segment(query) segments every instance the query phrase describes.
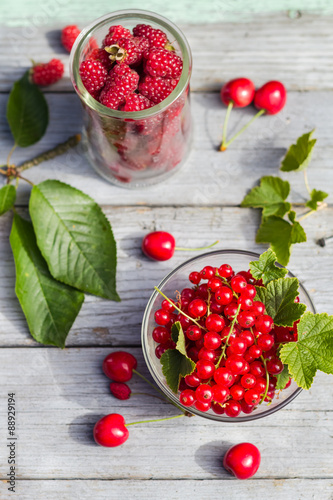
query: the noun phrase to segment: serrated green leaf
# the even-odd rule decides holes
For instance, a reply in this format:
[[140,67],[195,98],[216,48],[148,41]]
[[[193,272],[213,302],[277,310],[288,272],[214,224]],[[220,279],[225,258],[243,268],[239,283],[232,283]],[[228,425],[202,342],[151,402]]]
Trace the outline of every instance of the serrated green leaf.
[[84,300],[84,294],[55,280],[51,275],[45,262],[37,246],[34,232],[31,223],[23,219],[15,213],[10,237],[10,241],[14,257],[16,270],[16,293],[28,324],[31,335],[40,343],[64,347],[67,335],[79,311]]
[[333,374],[333,316],[329,316],[325,313],[319,314],[314,314],[310,312],[306,312],[300,321],[297,327],[298,333],[298,341],[286,344],[281,348],[280,357],[283,362],[288,365],[289,372],[300,387],[308,390],[311,386],[315,375],[318,369],[329,374]]
[[299,293],[298,288],[299,283],[297,278],[279,278],[268,283],[267,287],[256,287],[257,292],[256,299],[264,303],[266,308],[267,314],[273,318],[275,325],[280,326],[287,326],[292,327],[295,321],[299,320],[307,307],[303,304],[293,302]]
[[285,266],[288,264],[290,256],[291,245],[295,243],[300,243],[306,241],[306,235],[301,225],[296,221],[291,224],[287,221],[277,216],[270,216],[263,220],[258,230],[256,237],[256,243],[270,243],[272,249],[275,253],[278,262]]
[[311,209],[312,210],[317,210],[318,206],[318,204],[322,202],[327,196],[328,198],[328,193],[324,192],[320,190],[313,189],[311,192],[311,199],[307,201],[305,205]]
[[16,144],[23,148],[29,146],[40,140],[44,134],[47,128],[49,118],[48,107],[47,103],[43,94],[38,87],[29,81],[29,71],[27,71],[21,79],[15,82],[10,94],[7,106],[7,119]]
[[15,202],[16,198],[16,188],[12,185],[9,184],[4,186],[0,189],[0,215],[2,215],[8,211],[12,208]]
[[86,292],[116,301],[121,301],[116,291],[116,245],[110,224],[99,206],[86,194],[64,183],[53,180],[47,180],[33,187],[30,198],[29,207],[30,214],[36,235],[37,243],[53,277],[69,285]]
[[290,171],[300,171],[305,169],[308,165],[310,161],[312,155],[312,151],[314,146],[316,142],[316,139],[310,139],[314,131],[313,129],[311,132],[303,134],[302,136],[298,138],[296,144],[291,145],[284,158],[281,165],[280,170],[289,172]]
[[283,181],[281,178],[272,176],[265,176],[260,179],[260,185],[252,189],[248,195],[246,195],[241,204],[242,207],[263,208],[263,217],[267,217],[273,215],[279,216],[281,217],[289,211],[291,207],[290,203],[285,201],[289,194],[290,190],[290,185],[288,181]]
[[185,336],[180,322],[175,322],[171,330],[171,336],[176,345],[176,349],[168,349],[161,357],[162,371],[170,388],[174,393],[178,392],[179,385],[181,378],[193,372],[196,366],[194,362],[186,356]]
[[288,273],[287,269],[275,266],[276,259],[277,261],[276,255],[273,250],[269,249],[267,251],[260,255],[259,260],[250,262],[249,266],[251,271],[252,276],[257,280],[263,279],[262,280],[265,286],[272,280],[284,277]]
[[284,389],[290,378],[288,367],[288,365],[284,365],[284,368],[282,372],[276,376],[277,381],[276,385],[276,389],[280,390]]

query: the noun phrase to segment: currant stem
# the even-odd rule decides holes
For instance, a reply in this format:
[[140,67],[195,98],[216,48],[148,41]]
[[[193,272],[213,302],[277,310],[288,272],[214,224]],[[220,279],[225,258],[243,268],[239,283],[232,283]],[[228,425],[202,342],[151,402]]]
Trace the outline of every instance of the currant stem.
[[164,417],[166,418],[147,420],[134,422],[126,424],[124,425],[127,427],[133,425],[147,423],[163,421],[168,420],[184,417],[186,415],[183,413],[180,415],[178,415],[170,417]]
[[239,304],[235,315],[230,326],[229,327],[229,332],[224,345],[220,356],[215,366],[216,370],[219,366],[219,365],[225,354],[226,349],[228,345],[228,342],[234,327],[235,323],[236,323],[238,314],[240,310],[240,306]]
[[261,109],[252,119],[235,134],[228,142],[224,144],[224,149],[222,150],[221,148],[221,151],[223,151],[239,136],[253,123],[256,119],[265,113],[265,110]]
[[224,151],[226,148],[225,143],[226,145],[226,140],[227,128],[230,115],[231,111],[233,107],[233,103],[231,100],[228,105],[228,106],[224,122],[223,126],[222,137],[222,142],[219,149],[220,151]]
[[303,174],[304,172],[304,177],[305,185],[309,195],[310,195],[311,198],[311,192],[308,180],[307,169],[304,169]]
[[155,390],[163,396],[164,400],[165,400],[169,402],[178,409],[182,411],[184,413],[183,409],[167,397],[161,390],[148,380],[148,379],[135,369],[132,370],[132,371],[141,378],[149,385]]
[[269,374],[267,369],[266,362],[265,358],[261,355],[261,357],[260,357],[264,365],[266,374],[266,388],[263,396],[259,404],[262,404],[264,401],[267,395],[269,386]]
[[164,293],[155,286],[154,289],[164,297],[168,302],[172,304],[175,309],[186,317],[193,322],[201,329],[206,329],[201,325],[193,318],[192,318],[185,313],[168,298]]
[[219,243],[219,240],[218,240],[213,243],[207,246],[195,248],[176,247],[175,246],[175,250],[184,251],[199,251],[203,250],[208,249],[214,246],[218,243]]

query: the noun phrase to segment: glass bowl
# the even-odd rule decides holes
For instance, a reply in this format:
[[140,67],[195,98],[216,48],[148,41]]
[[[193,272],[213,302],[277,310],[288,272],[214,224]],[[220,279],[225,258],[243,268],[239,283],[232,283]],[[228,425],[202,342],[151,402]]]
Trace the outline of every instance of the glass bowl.
[[[238,417],[229,417],[225,415],[219,415],[210,410],[206,412],[202,412],[193,407],[185,407],[180,402],[178,396],[174,394],[168,386],[162,371],[162,366],[159,359],[155,355],[155,349],[157,345],[152,338],[152,332],[156,324],[154,318],[155,311],[161,308],[162,297],[155,289],[150,298],[145,311],[142,326],[142,345],[144,357],[149,370],[156,383],[169,399],[189,413],[213,420],[224,422],[244,422],[264,417],[273,413],[284,407],[289,403],[302,391],[293,380],[289,387],[276,396],[270,404],[262,403],[250,414],[241,413]],[[162,280],[158,286],[161,291],[171,299],[175,299],[175,291],[180,291],[185,287],[193,286],[188,279],[189,273],[193,271],[199,271],[206,265],[218,267],[225,263],[230,265],[235,271],[248,270],[250,261],[258,260],[260,254],[239,250],[221,250],[206,253],[186,261],[175,269]],[[300,283],[299,288],[299,294],[300,302],[304,303],[309,311],[316,313],[315,308],[306,290]],[[287,277],[295,277],[289,271]]]

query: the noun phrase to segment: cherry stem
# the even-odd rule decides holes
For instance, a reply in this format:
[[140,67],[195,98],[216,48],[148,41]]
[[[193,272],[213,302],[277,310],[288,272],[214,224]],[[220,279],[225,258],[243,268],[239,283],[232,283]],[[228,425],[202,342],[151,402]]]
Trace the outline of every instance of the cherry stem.
[[236,323],[238,314],[240,310],[241,305],[238,305],[238,307],[234,317],[230,326],[229,327],[229,332],[225,342],[225,344],[223,348],[220,356],[215,366],[215,368],[218,368],[221,361],[225,355],[226,347],[227,349],[229,339],[233,330],[235,323]]
[[151,397],[156,398],[164,402],[165,402],[165,399],[163,399],[159,396],[152,394],[141,392],[131,392],[131,396],[139,395],[143,395]]
[[132,370],[132,371],[141,378],[149,385],[155,390],[162,395],[165,400],[169,402],[178,409],[182,411],[184,413],[183,409],[171,400],[157,387],[152,383],[144,376],[135,369]]
[[224,151],[226,148],[226,140],[227,128],[230,115],[232,109],[234,104],[233,101],[230,101],[228,105],[227,111],[225,117],[222,134],[222,142],[219,149],[220,151]]
[[219,243],[219,240],[218,240],[213,243],[207,246],[195,248],[176,247],[175,246],[175,250],[184,251],[199,251],[203,250],[208,249],[214,246],[218,243]]
[[154,289],[159,293],[171,304],[172,304],[175,309],[191,321],[195,323],[200,329],[206,329],[201,325],[193,318],[192,318],[185,313],[168,298],[164,293],[155,286]]
[[170,417],[164,417],[166,418],[147,420],[134,422],[126,424],[124,425],[127,427],[132,425],[148,423],[155,422],[163,421],[168,420],[184,417],[186,415],[183,413],[180,415],[178,415]]
[[311,198],[311,192],[308,180],[307,169],[304,169],[303,174],[304,172],[304,179],[305,185],[309,195],[310,195]]
[[262,109],[260,110],[259,110],[257,114],[244,126],[226,143],[224,145],[224,149],[221,149],[221,152],[222,151],[226,150],[229,145],[246,130],[255,120],[266,112],[266,111]]

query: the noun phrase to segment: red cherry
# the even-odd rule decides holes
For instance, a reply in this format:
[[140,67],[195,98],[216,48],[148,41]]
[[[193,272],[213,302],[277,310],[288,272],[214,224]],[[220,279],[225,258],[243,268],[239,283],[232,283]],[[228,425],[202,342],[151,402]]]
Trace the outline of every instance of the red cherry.
[[170,233],[162,231],[156,231],[148,234],[143,238],[142,245],[142,250],[145,255],[150,258],[154,260],[161,261],[169,260],[173,256],[175,249],[175,239]]
[[122,444],[128,439],[129,435],[129,431],[125,425],[125,421],[123,417],[119,414],[114,413],[105,416],[98,421],[94,426],[93,435],[96,442],[98,444],[105,447],[114,447],[118,446]]
[[237,78],[227,82],[222,88],[220,94],[222,102],[227,106],[231,101],[235,107],[244,107],[249,105],[253,100],[255,92],[255,87],[252,81],[246,78]]
[[119,382],[125,382],[129,381],[132,377],[132,370],[137,368],[137,361],[135,357],[131,354],[127,352],[121,351],[117,351],[112,353],[111,353],[104,359],[102,367],[103,371],[106,376],[114,381]]
[[283,108],[285,106],[287,95],[286,89],[282,83],[278,81],[269,81],[257,90],[254,97],[254,104],[257,109],[261,110],[261,109],[265,110],[267,114],[276,114],[280,112]]
[[261,458],[260,453],[257,447],[250,443],[240,443],[230,448],[226,453],[223,460],[223,465],[226,470],[231,473],[236,477],[243,480],[252,477],[257,471],[260,465]]

